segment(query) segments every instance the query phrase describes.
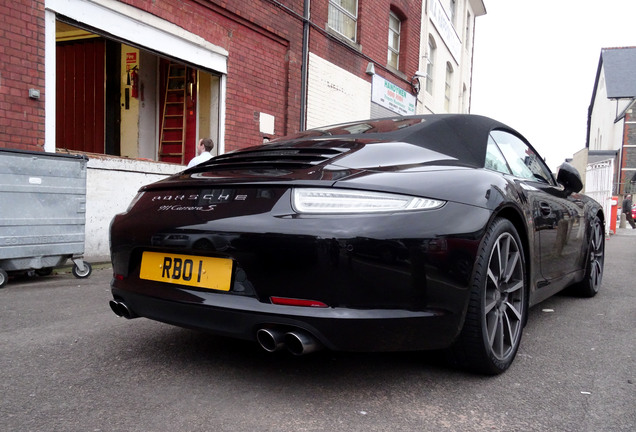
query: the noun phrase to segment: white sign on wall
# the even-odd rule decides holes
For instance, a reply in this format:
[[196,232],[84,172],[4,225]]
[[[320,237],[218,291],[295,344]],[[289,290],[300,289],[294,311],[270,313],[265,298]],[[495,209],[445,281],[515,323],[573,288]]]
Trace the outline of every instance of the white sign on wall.
[[414,115],[415,113],[416,97],[398,86],[375,74],[372,81],[372,102],[376,103],[400,115]]
[[455,30],[455,29],[439,0],[432,0],[428,2],[429,6],[428,14],[432,23],[433,23],[454,59],[459,62],[461,54],[461,41]]

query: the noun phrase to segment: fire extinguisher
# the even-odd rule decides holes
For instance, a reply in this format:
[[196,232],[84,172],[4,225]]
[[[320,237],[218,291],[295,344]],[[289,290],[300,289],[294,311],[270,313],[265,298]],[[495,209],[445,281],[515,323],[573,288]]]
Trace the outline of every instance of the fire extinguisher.
[[131,81],[131,95],[134,99],[139,97],[139,78],[137,70],[139,68],[136,66],[131,69],[130,75]]
[[[187,89],[187,103],[188,109],[192,109],[196,104],[196,97],[194,85],[196,81],[196,72],[194,69],[188,68]],[[194,112],[190,111],[191,116]]]

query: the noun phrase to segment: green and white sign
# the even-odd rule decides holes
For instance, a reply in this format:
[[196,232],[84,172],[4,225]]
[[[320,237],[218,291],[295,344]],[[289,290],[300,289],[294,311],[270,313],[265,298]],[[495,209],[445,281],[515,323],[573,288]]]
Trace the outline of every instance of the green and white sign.
[[376,74],[377,75],[373,75],[372,86],[372,102],[376,103],[400,115],[414,115],[415,113],[416,97],[405,90]]

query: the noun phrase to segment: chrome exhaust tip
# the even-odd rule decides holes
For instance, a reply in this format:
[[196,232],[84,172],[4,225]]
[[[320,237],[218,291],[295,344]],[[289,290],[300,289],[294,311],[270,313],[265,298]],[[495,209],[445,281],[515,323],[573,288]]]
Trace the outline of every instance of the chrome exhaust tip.
[[118,317],[122,317],[123,315],[119,305],[119,302],[113,301],[115,300],[110,300],[109,303],[109,305],[111,309]]
[[127,319],[132,319],[138,316],[133,312],[130,309],[126,304],[120,301],[110,300],[109,305],[112,311],[119,317],[123,317]]
[[300,356],[316,351],[322,348],[322,345],[311,335],[302,331],[295,330],[286,333],[284,337],[284,341],[287,348],[292,354]]
[[257,331],[256,336],[257,341],[262,348],[266,351],[271,353],[279,350],[284,348],[284,340],[285,334],[278,330],[267,328],[262,328]]

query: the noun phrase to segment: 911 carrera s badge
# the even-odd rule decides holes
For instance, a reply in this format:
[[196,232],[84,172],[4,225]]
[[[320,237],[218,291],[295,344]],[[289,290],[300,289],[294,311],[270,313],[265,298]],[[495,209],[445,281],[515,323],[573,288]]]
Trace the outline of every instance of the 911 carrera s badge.
[[247,199],[247,195],[243,194],[235,194],[234,191],[222,190],[212,191],[203,193],[186,195],[184,194],[175,194],[157,195],[152,197],[153,202],[159,201],[166,202],[182,202],[195,201],[198,203],[218,203],[234,201],[244,201]]
[[225,203],[247,200],[247,195],[238,193],[232,189],[217,189],[213,190],[206,190],[193,194],[161,194],[153,196],[150,201],[161,204],[156,210],[162,212],[171,211],[190,211],[207,212],[214,211],[217,205]]
[[207,212],[215,210],[216,205],[202,206],[196,206],[174,205],[165,205],[158,207],[157,211],[196,211]]

